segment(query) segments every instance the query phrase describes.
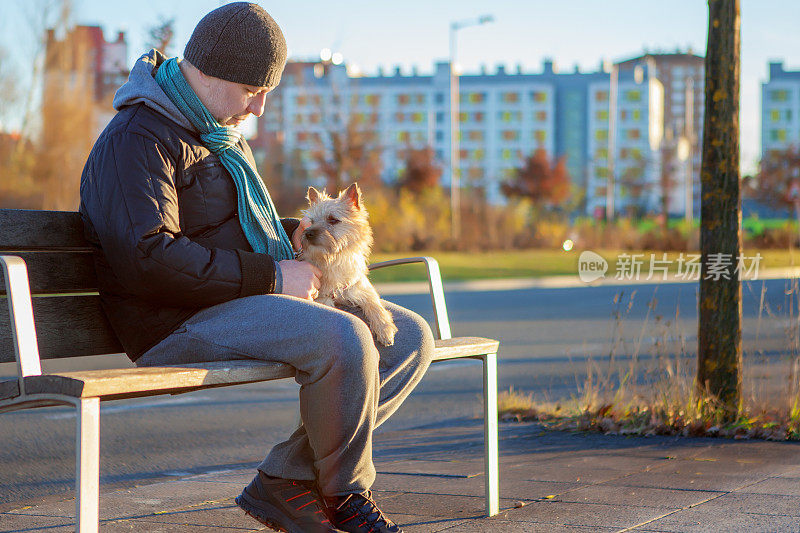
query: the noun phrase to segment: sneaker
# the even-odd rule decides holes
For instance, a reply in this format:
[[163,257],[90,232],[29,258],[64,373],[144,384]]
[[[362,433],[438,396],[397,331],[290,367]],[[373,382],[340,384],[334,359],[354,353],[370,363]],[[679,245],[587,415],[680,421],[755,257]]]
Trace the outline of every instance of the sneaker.
[[247,514],[263,524],[276,530],[289,533],[326,533],[337,531],[331,526],[324,507],[317,496],[313,482],[297,481],[270,477],[259,470],[258,474],[235,501]]
[[371,490],[363,494],[355,494],[327,499],[328,513],[332,524],[341,531],[352,533],[402,533],[402,530],[381,512],[372,498]]

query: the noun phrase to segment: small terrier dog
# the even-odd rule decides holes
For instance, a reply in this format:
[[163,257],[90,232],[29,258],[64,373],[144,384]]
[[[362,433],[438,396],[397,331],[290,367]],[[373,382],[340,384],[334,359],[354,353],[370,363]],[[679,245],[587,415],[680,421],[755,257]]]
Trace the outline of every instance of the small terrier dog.
[[373,242],[373,237],[358,185],[354,183],[334,198],[310,186],[307,196],[309,207],[303,214],[311,220],[311,226],[304,230],[301,239],[302,251],[298,259],[309,262],[319,268],[322,273],[316,302],[333,307],[337,304],[356,306],[363,311],[368,325],[378,342],[388,346],[393,344],[397,329],[390,314],[383,306],[376,291],[368,279],[367,261]]

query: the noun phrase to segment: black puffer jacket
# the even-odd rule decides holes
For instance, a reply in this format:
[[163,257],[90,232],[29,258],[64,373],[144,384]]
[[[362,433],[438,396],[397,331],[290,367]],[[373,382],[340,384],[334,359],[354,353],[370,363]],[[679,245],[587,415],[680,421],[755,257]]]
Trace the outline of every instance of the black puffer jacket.
[[[111,324],[132,361],[159,342],[200,309],[240,297],[275,292],[276,264],[270,256],[252,252],[238,221],[236,189],[232,179],[217,157],[203,146],[197,134],[145,99],[123,106],[100,136],[90,154],[81,179],[81,210],[87,239],[96,246],[95,263],[103,305]],[[290,236],[298,222],[293,219],[285,219],[284,226]],[[241,146],[252,165],[252,154],[243,140]]]

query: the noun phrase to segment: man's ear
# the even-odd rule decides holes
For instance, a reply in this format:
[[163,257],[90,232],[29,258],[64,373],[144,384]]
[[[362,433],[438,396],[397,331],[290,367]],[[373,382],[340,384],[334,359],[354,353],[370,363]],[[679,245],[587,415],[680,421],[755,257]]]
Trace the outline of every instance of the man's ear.
[[313,187],[309,187],[306,197],[310,206],[316,203],[321,200],[322,194],[318,190]]
[[353,183],[353,184],[339,194],[339,198],[345,198],[351,205],[355,209],[361,209],[362,205],[361,191],[357,183]]

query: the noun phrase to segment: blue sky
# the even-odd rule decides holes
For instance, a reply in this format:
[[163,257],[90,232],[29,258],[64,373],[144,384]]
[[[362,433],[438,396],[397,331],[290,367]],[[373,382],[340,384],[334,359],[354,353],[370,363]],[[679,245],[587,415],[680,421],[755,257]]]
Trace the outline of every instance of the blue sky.
[[[434,61],[447,59],[449,22],[491,13],[494,23],[459,31],[458,61],[466,72],[478,71],[485,64],[491,73],[499,63],[513,70],[520,64],[525,72],[540,72],[543,58],[550,57],[562,71],[572,71],[577,64],[582,70],[596,70],[603,59],[620,60],[639,55],[645,50],[653,52],[692,48],[696,53],[704,54],[707,26],[707,3],[702,0],[573,0],[554,2],[550,0],[407,0],[392,2],[383,0],[285,1],[259,1],[283,28],[292,58],[315,58],[323,47],[341,52],[348,64],[357,64],[366,74],[375,73],[380,65],[388,72],[399,66],[407,73],[415,65],[421,73],[432,72]],[[741,142],[743,172],[752,171],[760,152],[760,83],[766,79],[768,60],[784,60],[786,68],[800,69],[800,3],[796,0],[742,0]],[[135,1],[73,0],[73,21],[82,24],[97,24],[103,27],[109,40],[119,31],[126,31],[131,63],[143,50],[147,28],[163,18],[176,18],[175,51],[181,52],[196,22],[208,11],[227,2],[216,0],[139,0]],[[20,15],[21,5],[43,0],[0,0],[0,44],[15,58],[23,58],[30,39]]]

